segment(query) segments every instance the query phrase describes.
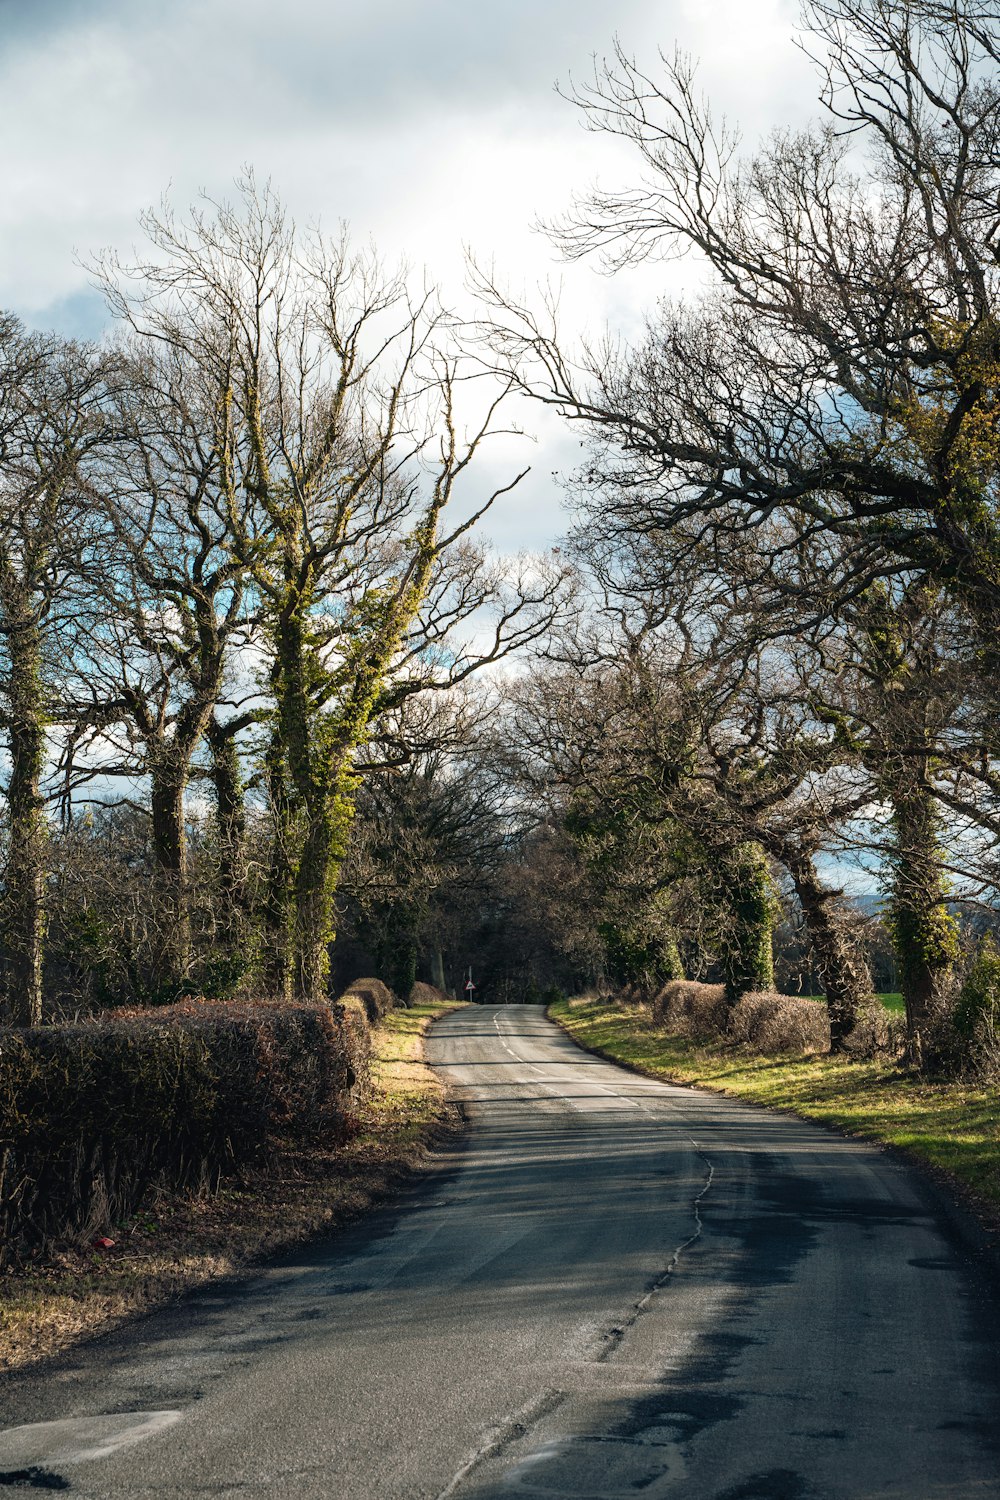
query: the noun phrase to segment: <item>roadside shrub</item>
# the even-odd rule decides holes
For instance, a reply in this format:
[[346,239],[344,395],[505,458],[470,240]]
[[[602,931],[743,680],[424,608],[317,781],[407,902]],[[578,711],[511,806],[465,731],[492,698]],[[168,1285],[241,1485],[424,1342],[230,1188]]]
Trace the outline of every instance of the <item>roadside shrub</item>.
[[287,1133],[345,1137],[367,1072],[368,1030],[363,1018],[338,1006],[187,1002],[149,1012],[137,1011],[73,1025],[0,1030],[0,1267],[59,1237],[89,1236],[135,1211],[151,1187],[214,1189],[221,1177],[260,1157],[273,1137]]
[[687,980],[674,980],[666,984],[654,997],[652,1003],[653,1018],[656,1023],[696,1037],[717,1038],[725,1033],[729,1010],[724,985],[718,984],[713,985]]
[[728,1027],[729,1035],[739,1044],[763,1053],[801,1053],[830,1051],[830,1028],[827,1007],[813,1001],[780,994],[774,990],[745,993],[730,1010]]
[[900,1058],[905,1050],[906,1042],[906,1024],[904,1016],[890,1012],[875,998],[859,1007],[855,1025],[846,1040],[845,1047],[849,1054],[857,1058],[872,1059],[879,1057]]
[[351,983],[339,998],[341,1003],[347,1003],[353,1000],[359,1003],[370,1023],[374,1024],[391,1010],[404,1004],[394,992],[382,981],[376,978],[359,978]]
[[814,1002],[780,994],[774,990],[745,993],[733,1006],[727,1001],[725,985],[683,980],[670,982],[655,996],[652,1005],[654,1023],[705,1041],[727,1039],[760,1052],[817,1052],[829,1050],[830,1034],[828,1014],[825,1007]]
[[410,1006],[445,1003],[449,1003],[452,998],[432,984],[417,980],[413,985],[409,995],[408,1002]]
[[967,970],[951,1020],[964,1061],[981,1071],[993,1074],[1000,1072],[1000,953],[991,935],[987,933]]

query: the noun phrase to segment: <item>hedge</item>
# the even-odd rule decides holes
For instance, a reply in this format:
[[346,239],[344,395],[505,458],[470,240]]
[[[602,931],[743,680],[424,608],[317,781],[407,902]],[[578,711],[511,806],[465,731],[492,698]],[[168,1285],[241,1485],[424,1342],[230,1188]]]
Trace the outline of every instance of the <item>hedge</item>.
[[721,984],[708,984],[687,980],[673,980],[664,985],[652,1000],[653,1019],[659,1024],[699,1037],[714,1037],[725,1033],[730,1010],[725,995],[725,986]]
[[449,1003],[454,1003],[454,998],[432,984],[421,981],[416,981],[413,986],[408,997],[408,1005],[412,1007],[432,1004]]
[[800,1054],[829,1052],[831,1043],[829,1012],[827,1006],[804,998],[784,995],[774,991],[760,991],[744,993],[732,1009],[729,1020],[729,1033],[735,1041],[765,1054],[787,1053]]
[[86,1238],[134,1212],[151,1187],[214,1188],[222,1177],[263,1156],[270,1140],[284,1133],[346,1135],[369,1061],[369,1030],[359,1011],[336,1005],[188,1002],[84,1023],[27,1029],[0,1027],[0,1268],[58,1238]]
[[653,1019],[660,1025],[706,1040],[728,1039],[761,1053],[790,1053],[828,1052],[830,1047],[829,1015],[826,1006],[807,1000],[770,991],[746,992],[731,1006],[726,998],[725,986],[679,980],[668,982],[652,1000]]
[[340,997],[341,1002],[356,1002],[364,1011],[373,1026],[392,1010],[405,1003],[380,979],[371,977],[363,977],[353,981]]

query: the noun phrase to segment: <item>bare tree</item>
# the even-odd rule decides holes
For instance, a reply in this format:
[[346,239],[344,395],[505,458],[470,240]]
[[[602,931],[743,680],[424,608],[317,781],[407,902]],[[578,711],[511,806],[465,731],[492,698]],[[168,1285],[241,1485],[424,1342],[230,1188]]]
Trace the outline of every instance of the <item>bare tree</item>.
[[[698,716],[699,780],[713,792],[705,810],[709,829],[727,829],[733,843],[746,830],[790,875],[808,924],[817,966],[827,993],[835,1042],[848,1036],[858,1007],[872,987],[847,920],[828,884],[816,875],[816,856],[823,851],[866,852],[880,862],[889,899],[914,1054],[947,993],[957,949],[955,922],[947,910],[949,868],[966,880],[954,810],[981,817],[960,785],[975,755],[983,782],[996,747],[976,703],[977,677],[970,669],[964,614],[919,574],[874,582],[852,599],[829,600],[829,578],[836,573],[836,549],[832,539],[788,538],[768,524],[722,558],[712,547],[690,550],[683,570],[672,569],[649,538],[582,547],[620,611],[681,606],[672,618],[687,630],[687,651],[704,705]],[[779,540],[782,576],[776,579],[773,540]],[[941,843],[947,833],[953,849],[947,857]]]
[[567,786],[587,789],[588,816],[606,828],[648,829],[660,888],[681,887],[681,907],[691,913],[691,892],[681,881],[696,879],[702,907],[699,939],[714,950],[731,995],[773,984],[771,937],[775,904],[768,859],[786,869],[798,898],[829,1004],[834,1047],[841,1046],[853,1028],[859,1007],[871,995],[871,982],[838,891],[818,874],[817,857],[839,840],[841,827],[871,803],[875,791],[856,750],[845,746],[804,696],[796,660],[768,645],[773,619],[733,595],[731,580],[716,576],[699,586],[696,575],[676,578],[676,601],[660,586],[659,596],[630,569],[625,593],[603,578],[603,625],[558,646],[569,668],[528,688],[529,721],[521,731],[548,773]]
[[135,340],[121,352],[114,408],[117,437],[101,476],[109,536],[103,575],[103,614],[90,642],[89,675],[95,704],[91,736],[80,735],[74,750],[79,760],[91,752],[90,770],[104,778],[123,776],[149,780],[151,848],[159,882],[159,905],[170,939],[164,989],[176,989],[189,975],[191,948],[185,799],[193,762],[214,722],[218,749],[228,677],[232,679],[240,647],[247,644],[250,624],[247,567],[234,550],[237,536],[249,499],[232,488],[226,469],[228,383],[220,371],[175,344]]
[[93,616],[92,567],[102,534],[89,485],[91,464],[109,437],[104,366],[93,350],[25,334],[11,318],[0,320],[0,622],[2,719],[11,763],[7,784],[8,844],[4,886],[5,1004],[10,1020],[28,1025],[41,1021],[47,825],[45,787],[53,731],[73,720],[72,705],[67,701],[75,652],[85,620]]
[[677,54],[653,77],[620,49],[571,95],[589,128],[622,136],[634,145],[644,176],[632,188],[584,196],[552,232],[569,256],[600,255],[610,268],[635,260],[690,253],[709,271],[710,291],[695,306],[662,302],[635,349],[611,343],[571,353],[550,316],[512,305],[487,274],[480,281],[492,314],[482,332],[496,362],[535,395],[586,425],[594,447],[581,487],[594,486],[587,522],[597,536],[625,528],[671,538],[677,549],[710,536],[721,551],[768,517],[788,517],[794,534],[837,534],[838,592],[849,593],[901,568],[926,572],[965,603],[995,673],[1000,553],[995,407],[1000,367],[997,314],[1000,168],[1000,28],[994,7],[975,0],[805,0],[806,47],[815,50],[826,121],[802,132],[780,132],[750,155],[698,94],[693,67]]
[[[806,48],[816,53],[825,122],[804,132],[777,134],[751,154],[699,96],[691,64],[675,55],[654,78],[620,50],[572,95],[588,126],[633,141],[647,175],[637,188],[584,197],[553,232],[569,256],[600,255],[609,267],[659,255],[692,254],[708,271],[709,291],[695,306],[662,302],[634,349],[610,342],[570,353],[551,314],[512,306],[489,276],[480,279],[490,314],[480,332],[498,368],[516,371],[522,386],[586,426],[592,452],[580,480],[580,535],[589,548],[609,554],[638,537],[658,559],[660,586],[678,566],[701,566],[703,579],[735,576],[778,616],[757,637],[814,640],[834,632],[851,713],[865,717],[866,731],[841,737],[841,751],[867,774],[894,827],[882,850],[891,870],[897,941],[914,1049],[947,982],[956,950],[941,849],[940,804],[995,829],[997,635],[1000,576],[1000,450],[996,442],[998,241],[1000,24],[995,9],[974,2],[806,0]],[[940,671],[940,611],[929,606],[942,589],[976,641],[960,685]],[[880,598],[895,620],[876,622]],[[930,617],[924,635],[913,607]]]
[[[441,351],[446,323],[429,290],[413,294],[402,276],[388,273],[370,255],[353,253],[345,240],[299,239],[274,195],[246,181],[240,207],[211,204],[182,223],[168,211],[147,217],[144,225],[158,255],[130,270],[110,262],[104,280],[114,305],[141,338],[163,347],[181,368],[191,361],[215,404],[210,457],[224,510],[225,554],[253,594],[270,708],[264,772],[273,827],[264,946],[275,988],[313,997],[322,992],[333,925],[333,893],[346,850],[357,780],[353,760],[374,715],[402,693],[461,675],[450,669],[433,677],[414,666],[454,623],[491,602],[499,619],[497,643],[478,657],[496,657],[536,630],[560,585],[550,577],[520,595],[478,561],[463,584],[448,561],[507,485],[462,501],[475,455],[494,428],[504,389],[493,390],[463,430],[458,401],[467,388],[455,359]],[[204,734],[212,710],[206,693],[198,731]]]

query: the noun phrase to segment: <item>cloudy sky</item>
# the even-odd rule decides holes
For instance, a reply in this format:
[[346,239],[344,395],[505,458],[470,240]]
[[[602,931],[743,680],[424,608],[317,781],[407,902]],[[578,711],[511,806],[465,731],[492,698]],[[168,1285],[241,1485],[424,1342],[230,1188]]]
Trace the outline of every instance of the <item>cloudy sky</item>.
[[[126,252],[137,240],[136,216],[168,190],[175,207],[185,207],[201,189],[223,196],[244,163],[271,179],[298,219],[335,228],[342,219],[387,255],[428,269],[454,305],[463,295],[463,246],[496,263],[515,289],[562,277],[566,321],[630,328],[661,289],[676,288],[685,273],[658,265],[611,279],[586,266],[562,267],[534,223],[566,206],[574,189],[629,180],[633,167],[627,149],[583,132],[576,112],[556,95],[554,84],[585,75],[617,34],[627,50],[652,67],[657,45],[669,52],[678,44],[700,58],[704,89],[751,141],[770,126],[800,121],[813,112],[814,79],[793,43],[798,0],[529,0],[283,0],[0,0],[0,137],[5,171],[0,206],[0,302],[32,324],[86,337],[101,332],[104,310],[79,262],[107,246]],[[505,548],[534,547],[556,538],[564,523],[552,471],[572,469],[576,443],[549,421],[524,453],[504,452],[493,463],[532,463],[533,476],[493,521],[494,538]]]

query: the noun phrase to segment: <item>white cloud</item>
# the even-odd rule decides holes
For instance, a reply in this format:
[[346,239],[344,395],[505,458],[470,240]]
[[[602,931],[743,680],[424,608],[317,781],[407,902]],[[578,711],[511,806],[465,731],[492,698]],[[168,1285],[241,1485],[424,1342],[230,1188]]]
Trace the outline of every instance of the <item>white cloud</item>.
[[[588,71],[590,53],[607,51],[615,24],[625,47],[653,66],[657,41],[669,52],[677,41],[702,58],[704,86],[753,136],[770,124],[803,118],[814,94],[808,67],[790,45],[797,0],[622,0],[611,19],[603,0],[509,0],[487,8],[457,0],[372,0],[364,7],[335,0],[205,0],[102,0],[45,0],[36,7],[0,0],[0,138],[5,158],[5,192],[0,202],[0,299],[35,321],[85,335],[100,327],[101,310],[76,259],[110,245],[126,252],[137,239],[136,216],[170,185],[173,202],[183,207],[201,187],[223,195],[244,163],[271,177],[299,220],[349,221],[360,238],[372,235],[385,255],[428,265],[451,301],[461,298],[465,242],[527,288],[551,274],[565,277],[564,310],[568,324],[634,323],[660,290],[683,282],[683,268],[655,266],[609,281],[587,266],[559,267],[546,240],[529,227],[538,216],[556,212],[595,176],[610,185],[628,180],[633,170],[627,147],[582,132],[575,111],[554,94],[552,83]],[[510,546],[523,519],[525,544],[558,532],[563,522],[548,470],[563,467],[576,441],[543,422],[545,441],[532,456],[538,472],[495,523]]]

